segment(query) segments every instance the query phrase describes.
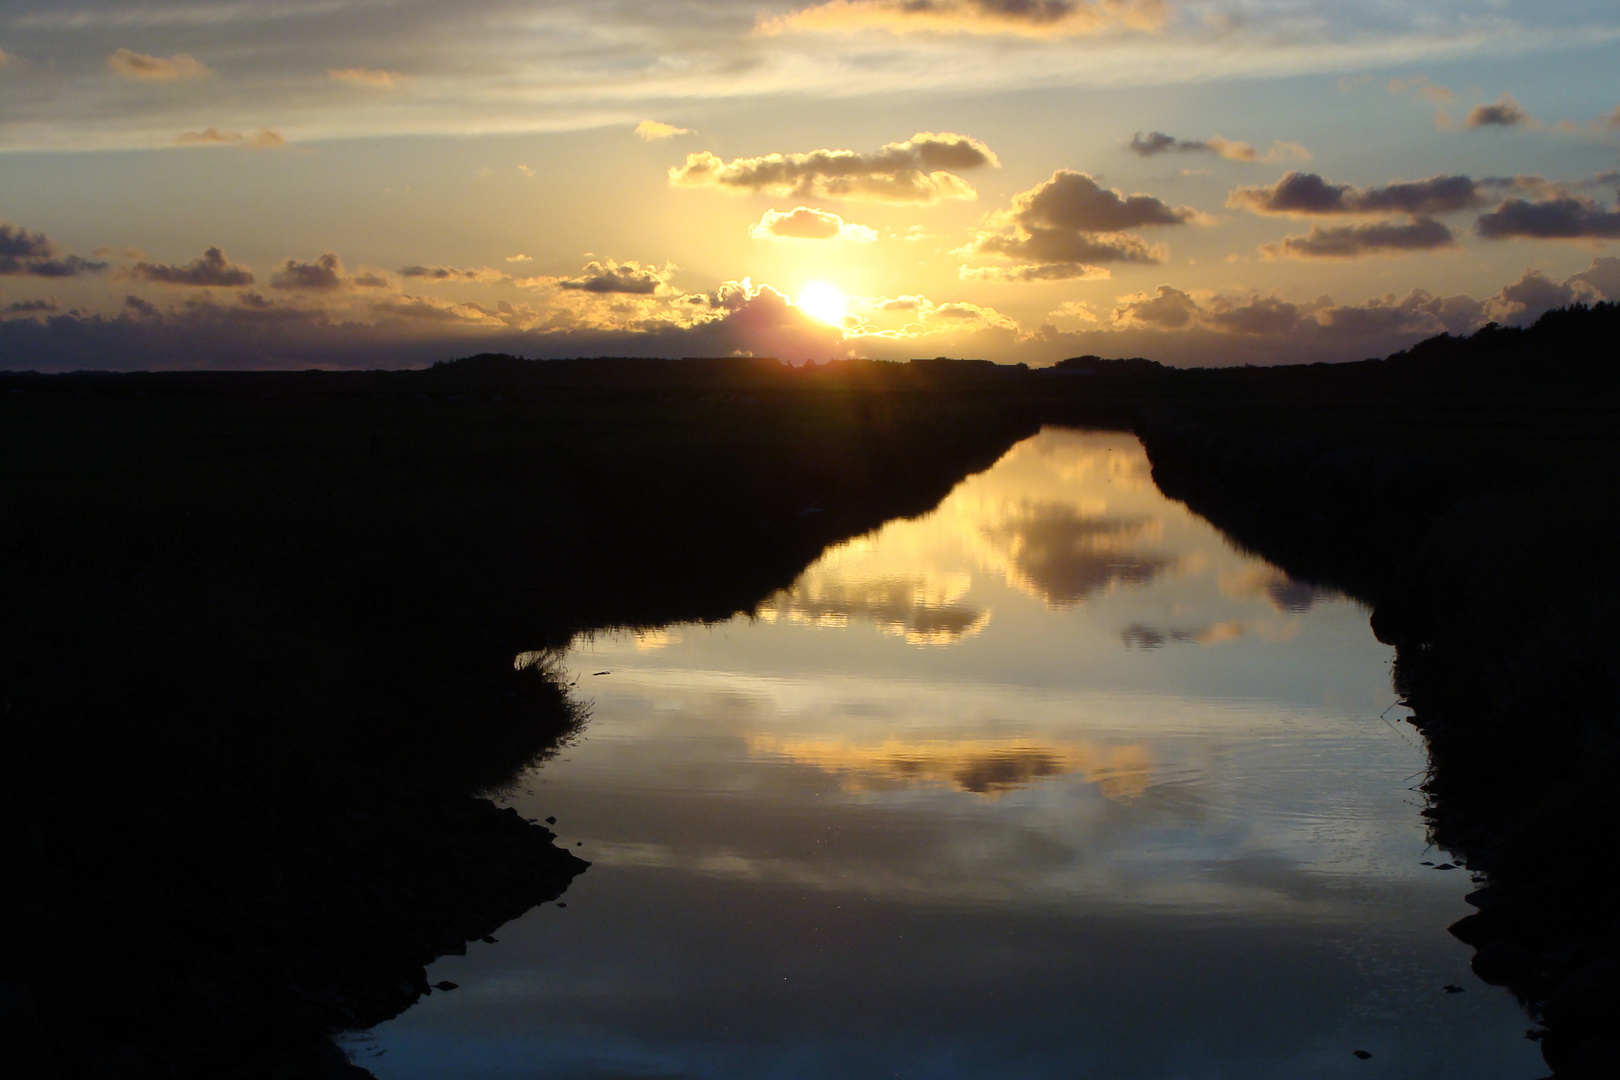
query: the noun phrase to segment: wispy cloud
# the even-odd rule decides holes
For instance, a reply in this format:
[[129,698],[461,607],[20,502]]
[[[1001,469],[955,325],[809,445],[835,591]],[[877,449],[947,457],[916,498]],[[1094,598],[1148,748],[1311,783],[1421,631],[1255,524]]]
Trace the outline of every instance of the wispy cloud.
[[329,69],[328,74],[331,79],[342,82],[378,88],[392,88],[400,84],[404,77],[401,73],[388,70],[359,67]]
[[211,145],[233,145],[256,149],[275,149],[285,146],[286,140],[282,134],[272,129],[262,128],[252,134],[209,127],[200,131],[183,132],[175,140],[178,145],[202,146]]
[[634,133],[645,141],[651,141],[671,138],[692,134],[692,130],[650,119],[644,119],[635,126]]
[[168,58],[138,53],[126,48],[119,48],[107,57],[105,63],[109,70],[121,77],[139,80],[166,81],[201,79],[213,75],[214,71],[189,54],[178,53]]
[[1138,131],[1127,145],[1127,149],[1141,157],[1150,157],[1165,153],[1211,153],[1229,160],[1244,162],[1277,162],[1287,160],[1310,160],[1312,156],[1308,149],[1296,142],[1274,141],[1269,150],[1263,153],[1249,143],[1226,139],[1218,135],[1202,140],[1179,139],[1159,131],[1153,131],[1144,135]]
[[459,268],[443,265],[410,265],[399,271],[402,278],[439,282],[452,282],[486,284],[506,280],[508,275],[494,268],[489,267],[473,268]]

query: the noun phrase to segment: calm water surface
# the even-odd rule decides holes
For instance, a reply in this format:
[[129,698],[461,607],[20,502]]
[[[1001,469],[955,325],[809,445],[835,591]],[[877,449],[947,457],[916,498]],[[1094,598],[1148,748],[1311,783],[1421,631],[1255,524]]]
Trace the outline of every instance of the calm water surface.
[[577,641],[568,659],[594,715],[579,742],[524,778],[510,802],[529,817],[557,816],[560,837],[594,863],[557,906],[542,907],[429,973],[460,984],[349,1044],[357,1060],[385,1079],[465,1077],[1535,1077],[1545,1070],[1509,995],[1477,982],[1444,926],[1467,913],[1468,871],[1437,869],[1418,814],[1424,757],[1389,689],[1390,651],[1371,638],[1365,610],[1234,551],[1210,525],[1158,494],[1134,437],[1049,429],[960,485],[938,509],[830,550],[791,588],[731,622]]

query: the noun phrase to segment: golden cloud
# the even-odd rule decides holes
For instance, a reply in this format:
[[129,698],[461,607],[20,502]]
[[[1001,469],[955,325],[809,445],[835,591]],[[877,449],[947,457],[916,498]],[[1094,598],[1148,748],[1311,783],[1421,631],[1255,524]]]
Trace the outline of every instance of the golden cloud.
[[877,231],[863,225],[847,222],[837,214],[804,206],[800,206],[791,211],[766,210],[760,221],[750,228],[750,235],[756,239],[769,240],[842,240],[859,243],[868,243],[877,240]]
[[637,124],[634,130],[635,134],[646,141],[665,139],[692,134],[691,130],[666,123],[649,119],[644,119]]

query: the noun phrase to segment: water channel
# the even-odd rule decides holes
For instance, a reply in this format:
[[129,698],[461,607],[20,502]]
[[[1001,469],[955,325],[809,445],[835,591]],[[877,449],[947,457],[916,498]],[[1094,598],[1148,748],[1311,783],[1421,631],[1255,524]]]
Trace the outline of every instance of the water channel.
[[731,622],[578,640],[566,661],[593,715],[577,742],[521,779],[506,800],[529,818],[556,817],[560,838],[594,864],[563,897],[429,970],[458,987],[347,1043],[356,1061],[386,1080],[517,1077],[1234,1077],[1536,1077],[1545,1071],[1518,1005],[1469,973],[1469,951],[1443,929],[1466,913],[1469,873],[1426,844],[1420,811],[1425,757],[1390,689],[1391,650],[1373,640],[1363,608],[1236,551],[1213,527],[1158,492],[1133,436],[1048,429],[959,485],[937,509],[828,550],[792,587]]

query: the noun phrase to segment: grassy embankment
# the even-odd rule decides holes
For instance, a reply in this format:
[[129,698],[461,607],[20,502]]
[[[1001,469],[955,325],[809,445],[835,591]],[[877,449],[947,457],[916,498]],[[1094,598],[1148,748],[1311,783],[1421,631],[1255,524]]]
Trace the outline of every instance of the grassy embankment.
[[1480,911],[1452,929],[1476,950],[1474,970],[1487,981],[1510,986],[1539,1020],[1544,1054],[1558,1076],[1612,1076],[1620,1072],[1620,880],[1611,858],[1620,823],[1620,638],[1615,621],[1620,602],[1620,308],[1604,307],[1553,314],[1529,331],[1490,331],[1464,341],[1438,340],[1387,361],[1337,367],[1200,374],[1208,393],[1205,405],[1146,417],[1140,428],[1162,488],[1292,574],[1341,587],[1374,606],[1374,632],[1397,648],[1397,683],[1430,750],[1427,814],[1434,840],[1464,861],[1484,886],[1469,899]]
[[342,1075],[324,1033],[386,1018],[424,993],[422,965],[563,890],[582,865],[543,829],[472,797],[554,748],[582,719],[551,672],[513,670],[515,652],[563,644],[579,629],[729,616],[787,582],[827,543],[930,506],[966,473],[989,464],[1033,423],[926,385],[807,384],[739,367],[652,370],[627,381],[535,376],[486,362],[409,374],[0,377],[0,598],[0,800],[12,945],[0,973],[10,1063],[36,1077]]

